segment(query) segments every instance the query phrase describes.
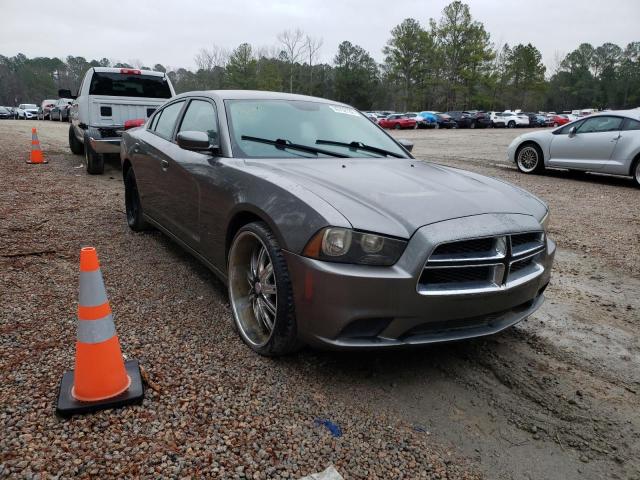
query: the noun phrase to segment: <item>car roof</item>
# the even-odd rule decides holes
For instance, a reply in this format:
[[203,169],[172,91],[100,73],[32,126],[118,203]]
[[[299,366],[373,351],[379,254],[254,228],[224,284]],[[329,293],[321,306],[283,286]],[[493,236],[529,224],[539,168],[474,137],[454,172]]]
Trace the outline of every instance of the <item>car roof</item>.
[[207,90],[205,91],[196,91],[184,92],[172,98],[174,99],[183,97],[200,96],[206,96],[223,100],[288,100],[309,101],[325,103],[336,105],[348,106],[348,105],[323,98],[296,94],[266,91],[244,90]]
[[580,118],[589,118],[598,116],[609,115],[613,115],[622,116],[636,120],[640,121],[640,109],[635,109],[631,110],[615,110],[599,112],[591,114],[587,116]]
[[121,68],[107,67],[92,67],[95,72],[102,73],[120,73],[121,70],[135,70],[140,71],[141,74],[148,75],[157,76],[161,77],[165,76],[165,73],[155,71],[138,69],[131,67],[132,68],[126,67]]

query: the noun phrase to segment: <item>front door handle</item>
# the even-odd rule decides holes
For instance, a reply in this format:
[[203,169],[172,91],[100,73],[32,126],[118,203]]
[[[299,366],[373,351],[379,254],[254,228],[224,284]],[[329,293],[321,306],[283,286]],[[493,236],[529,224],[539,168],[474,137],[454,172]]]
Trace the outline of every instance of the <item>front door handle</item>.
[[161,162],[161,167],[163,170],[167,170],[169,166],[169,162],[166,160],[162,159]]

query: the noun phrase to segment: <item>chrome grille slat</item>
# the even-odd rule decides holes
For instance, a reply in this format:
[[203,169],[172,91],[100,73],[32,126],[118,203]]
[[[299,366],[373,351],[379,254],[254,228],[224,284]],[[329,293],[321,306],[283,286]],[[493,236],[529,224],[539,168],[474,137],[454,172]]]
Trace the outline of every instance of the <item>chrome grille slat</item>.
[[417,285],[417,292],[423,295],[454,295],[495,291],[522,284],[533,279],[544,271],[538,260],[545,250],[544,232],[534,231],[453,241],[437,245],[425,264]]

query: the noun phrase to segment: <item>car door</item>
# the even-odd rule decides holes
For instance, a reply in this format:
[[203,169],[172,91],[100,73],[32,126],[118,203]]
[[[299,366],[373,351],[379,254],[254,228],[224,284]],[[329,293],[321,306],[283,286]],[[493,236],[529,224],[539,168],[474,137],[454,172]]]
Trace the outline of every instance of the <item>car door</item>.
[[[169,165],[163,171],[170,189],[165,199],[165,209],[173,229],[180,238],[196,250],[200,251],[202,194],[199,178],[210,179],[209,174],[215,164],[215,157],[209,152],[199,152],[187,150],[177,147],[177,140],[175,144],[177,149],[176,153],[168,158]],[[212,145],[219,145],[217,114],[213,101],[203,98],[192,98],[186,107],[176,130],[175,137],[181,132],[194,131],[207,133]]]
[[632,166],[631,164],[640,148],[640,121],[629,118],[625,118],[624,122],[614,149],[612,156],[603,169],[607,173],[623,175],[628,175]]
[[[619,137],[623,119],[621,117],[604,115],[588,118],[579,122],[574,122],[566,125],[561,129],[555,132],[550,147],[550,158],[549,165],[572,169],[597,171],[605,167],[612,155]],[[575,134],[570,133],[575,127]]]
[[155,114],[148,130],[141,134],[142,141],[134,146],[136,176],[139,186],[141,201],[146,214],[150,216],[162,226],[169,230],[173,231],[169,214],[166,208],[168,202],[167,198],[171,193],[171,186],[166,174],[169,164],[170,158],[178,154],[180,149],[173,140],[176,127],[179,116],[186,102],[183,98],[165,106]]

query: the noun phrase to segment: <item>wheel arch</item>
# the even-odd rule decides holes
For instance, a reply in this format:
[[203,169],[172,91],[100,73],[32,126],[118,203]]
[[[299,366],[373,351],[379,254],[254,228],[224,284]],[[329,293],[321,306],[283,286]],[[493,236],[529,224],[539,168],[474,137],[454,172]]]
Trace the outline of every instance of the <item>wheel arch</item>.
[[541,144],[536,141],[530,139],[526,139],[518,145],[515,151],[514,159],[517,161],[518,155],[521,149],[527,146],[534,146],[542,155],[543,164],[546,166],[547,164],[547,156]]
[[286,249],[286,244],[279,230],[275,224],[265,212],[252,205],[246,204],[238,206],[231,215],[228,221],[225,236],[225,258],[228,258],[229,251],[233,240],[239,230],[244,226],[253,222],[263,222],[267,224],[269,228],[276,237],[281,248]]

